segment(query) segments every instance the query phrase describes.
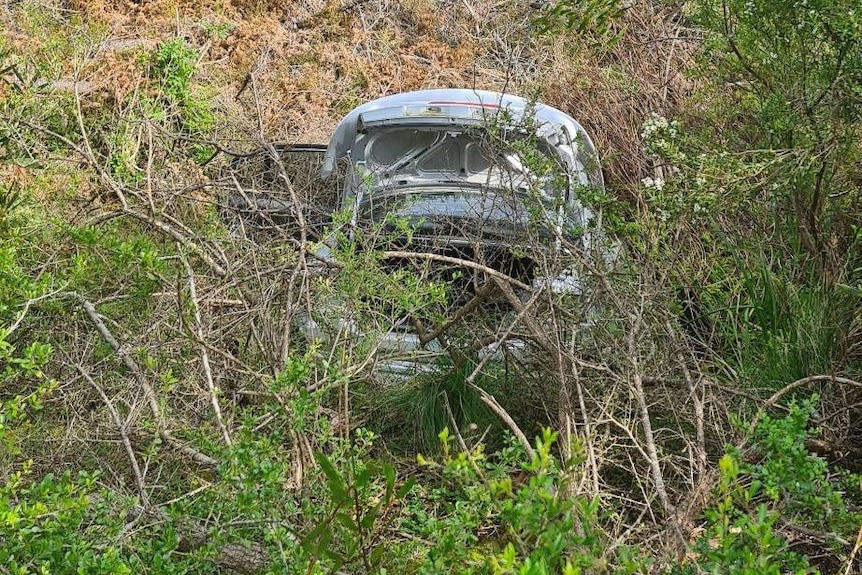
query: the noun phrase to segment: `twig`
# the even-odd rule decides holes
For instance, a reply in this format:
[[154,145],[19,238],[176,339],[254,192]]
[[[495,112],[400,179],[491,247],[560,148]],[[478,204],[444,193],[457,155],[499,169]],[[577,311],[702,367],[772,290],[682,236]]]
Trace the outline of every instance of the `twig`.
[[274,161],[277,168],[278,176],[288,191],[291,199],[292,210],[296,218],[300,233],[298,252],[298,259],[287,285],[287,293],[283,323],[283,334],[280,358],[282,362],[286,362],[289,353],[291,325],[294,287],[298,278],[302,284],[308,279],[306,256],[308,252],[308,242],[307,223],[303,211],[302,204],[288,175],[282,159],[272,144],[265,140],[262,134],[260,136],[261,144]]
[[161,232],[169,236],[188,249],[200,257],[214,272],[221,277],[225,277],[228,275],[224,268],[219,264],[200,246],[177,230],[161,221],[128,207],[124,207],[121,212],[126,214],[155,228]]
[[528,303],[529,305],[522,303],[513,290],[511,286],[500,278],[494,276],[493,278],[498,287],[508,302],[518,313],[518,318],[530,331],[540,345],[550,352],[559,351],[559,346],[555,346],[550,342],[547,334],[547,330],[538,324],[533,316],[527,314],[527,310],[537,299],[542,292],[541,290],[536,291]]
[[165,427],[165,422],[158,403],[158,399],[154,390],[142,369],[108,329],[96,310],[94,304],[81,295],[75,292],[60,292],[57,296],[72,299],[80,303],[86,315],[94,325],[101,336],[111,347],[124,364],[132,373],[144,392],[151,410],[157,422],[159,435],[165,442],[192,459],[205,466],[215,467],[219,464],[217,460],[190,447],[174,437]]
[[[475,295],[466,303],[454,312],[451,317],[441,323],[430,332],[422,331],[419,335],[420,342],[423,346],[436,339],[442,335],[453,325],[458,322],[468,313],[475,309],[490,293],[494,285],[492,282],[487,282],[475,291]],[[414,327],[422,327],[418,322]]]
[[631,375],[630,382],[632,391],[638,404],[646,451],[648,455],[648,461],[658,497],[666,513],[670,513],[673,509],[665,486],[660,461],[653,431],[649,408],[643,386],[643,375],[640,368],[636,346],[637,335],[643,323],[643,309],[641,308],[638,313],[631,314],[631,324],[627,338],[627,345],[628,359],[631,365]]
[[849,547],[853,544],[848,541],[839,534],[835,532],[829,532],[816,530],[791,523],[785,520],[780,520],[781,526],[791,531],[813,538],[823,541],[832,541],[844,547]]
[[97,383],[83,368],[81,365],[77,364],[75,366],[80,375],[94,388],[106,406],[119,432],[123,446],[129,458],[136,484],[141,504],[144,508],[148,508],[150,504],[143,476],[125,427],[115,407],[101,387]]
[[[597,496],[599,492],[599,485],[598,464],[595,452],[595,448],[590,416],[586,408],[586,404],[578,366],[578,362],[572,361],[571,366],[574,383],[584,427],[583,431],[592,481],[592,495]],[[570,342],[570,353],[573,358],[575,353],[576,334],[573,332]]]
[[187,272],[189,292],[193,310],[195,336],[197,340],[200,352],[202,365],[211,403],[218,428],[221,432],[226,444],[231,445],[232,441],[228,430],[224,423],[221,409],[218,398],[218,391],[214,383],[207,346],[202,343],[204,339],[199,301],[198,299],[194,272],[186,257],[181,254],[181,258]]
[[29,299],[22,305],[23,309],[19,313],[12,325],[6,328],[5,334],[8,336],[18,329],[25,318],[31,306],[36,303],[44,299],[50,298],[56,295],[54,292],[49,292],[37,297]]
[[757,425],[768,409],[775,405],[782,397],[794,390],[810,383],[826,381],[862,388],[862,383],[853,380],[848,378],[830,375],[812,375],[797,380],[787,385],[773,394],[770,398],[765,401],[749,426],[748,432],[748,436],[752,435]]
[[527,312],[536,300],[541,292],[540,291],[535,293],[531,299],[525,305],[524,303],[515,318],[501,336],[496,339],[491,345],[491,350],[484,356],[466,379],[466,382],[473,385],[475,379],[493,355],[499,348],[509,337],[516,326],[520,324]]
[[390,258],[423,259],[447,263],[477,270],[485,273],[494,278],[500,279],[524,290],[529,291],[533,291],[530,286],[514,278],[487,266],[465,259],[457,258],[434,253],[402,251],[384,251],[381,255],[382,258]]
[[448,396],[445,391],[443,393],[444,403],[449,419],[461,449],[468,459],[477,475],[484,479],[484,475],[475,461],[472,452],[468,447],[461,433],[458,425],[451,408]]
[[[41,132],[58,140],[83,157],[88,164],[96,171],[102,181],[117,197],[121,205],[120,213],[128,215],[153,227],[174,239],[203,259],[219,276],[224,277],[228,275],[224,268],[219,264],[196,243],[172,227],[157,219],[137,211],[131,207],[123,189],[99,164],[91,148],[85,132],[83,132],[84,136],[85,147],[83,148],[73,142],[68,138],[54,131],[22,119],[17,119],[21,124]],[[80,107],[80,99],[76,98],[78,105]],[[111,216],[116,216],[119,212],[114,212]],[[79,123],[84,121],[79,118]]]
[[676,361],[680,367],[694,405],[697,449],[697,460],[696,473],[698,477],[703,474],[707,464],[707,459],[705,435],[705,419],[703,395],[703,378],[695,382],[679,346],[679,337],[668,319],[664,324],[672,342],[676,348],[674,353]]
[[526,436],[516,423],[504,408],[498,403],[494,397],[485,390],[471,382],[468,382],[471,387],[480,393],[480,398],[507,426],[515,435],[521,443],[531,460],[536,456],[536,452],[530,444]]
[[850,575],[856,556],[862,546],[862,524],[860,524],[859,531],[857,535],[856,541],[848,559],[848,561],[843,575]]

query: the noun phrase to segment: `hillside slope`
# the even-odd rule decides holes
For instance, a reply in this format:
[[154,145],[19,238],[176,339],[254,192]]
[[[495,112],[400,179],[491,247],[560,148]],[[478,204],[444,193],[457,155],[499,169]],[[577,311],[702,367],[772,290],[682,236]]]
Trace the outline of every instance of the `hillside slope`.
[[[847,1],[798,15],[794,2],[608,0],[529,2],[510,0],[240,0],[184,1],[20,0],[0,9],[0,574],[61,573],[525,573],[851,573],[861,570],[862,470],[862,162],[862,18]],[[488,250],[479,236],[456,250],[442,237],[424,238],[402,217],[365,229],[350,228],[350,214],[328,214],[326,235],[291,212],[277,225],[263,213],[239,218],[228,199],[271,193],[286,205],[331,190],[305,162],[270,144],[325,143],[337,122],[355,106],[383,95],[434,86],[501,90],[549,103],[579,120],[596,141],[608,188],[572,188],[598,216],[584,228],[556,234],[553,249],[535,221],[520,239]],[[410,332],[423,341],[429,368],[415,377],[391,379],[378,368],[400,355],[380,346],[386,335]],[[484,142],[494,154],[521,154],[530,170],[548,169],[531,138],[508,140],[490,127]],[[579,293],[557,293],[535,278],[577,278]],[[614,263],[587,250],[580,238],[589,229],[602,253],[621,253]],[[308,318],[315,318],[326,338],[309,337]]]

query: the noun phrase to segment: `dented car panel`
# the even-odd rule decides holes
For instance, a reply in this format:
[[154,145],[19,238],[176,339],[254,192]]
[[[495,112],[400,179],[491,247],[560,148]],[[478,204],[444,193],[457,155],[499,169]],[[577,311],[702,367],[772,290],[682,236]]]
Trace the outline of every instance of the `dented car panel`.
[[[596,157],[596,151],[591,139],[579,123],[562,111],[542,103],[533,103],[516,96],[487,91],[463,89],[435,89],[396,94],[371,101],[354,109],[338,124],[328,146],[321,174],[326,178],[334,171],[337,160],[352,150],[359,134],[368,129],[377,126],[483,126],[488,124],[491,117],[503,112],[506,116],[506,123],[515,126],[530,118],[539,126],[536,135],[567,155],[571,167],[577,171],[578,157]],[[592,178],[595,184],[603,185],[601,171],[596,169],[584,178]]]
[[[504,237],[520,234],[530,225],[529,196],[538,189],[545,205],[545,220],[555,224],[555,230],[534,229],[550,234],[577,229],[586,248],[589,244],[590,209],[581,204],[575,189],[580,186],[604,186],[594,144],[579,123],[558,109],[507,94],[463,89],[437,89],[398,94],[374,100],[353,110],[339,123],[326,150],[321,175],[327,178],[342,159],[350,165],[341,198],[342,208],[352,210],[352,226],[378,221],[387,214],[399,216],[428,231],[455,223],[462,226],[471,222],[485,235],[496,233]],[[537,176],[525,160],[513,151],[500,152],[499,141],[520,136],[533,136],[537,150],[558,166],[556,173],[566,177],[562,183],[547,175]]]

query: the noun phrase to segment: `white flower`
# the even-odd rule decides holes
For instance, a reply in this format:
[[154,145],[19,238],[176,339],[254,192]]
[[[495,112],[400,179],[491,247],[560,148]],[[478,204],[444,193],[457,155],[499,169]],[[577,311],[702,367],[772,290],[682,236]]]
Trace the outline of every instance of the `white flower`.
[[663,188],[666,182],[661,178],[656,178],[646,177],[641,180],[644,186],[648,188],[653,188],[660,192]]

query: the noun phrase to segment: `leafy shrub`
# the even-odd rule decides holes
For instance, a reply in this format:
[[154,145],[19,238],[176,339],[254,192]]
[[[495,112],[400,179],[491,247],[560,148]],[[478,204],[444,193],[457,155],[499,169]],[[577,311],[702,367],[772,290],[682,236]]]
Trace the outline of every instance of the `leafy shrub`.
[[859,192],[853,175],[859,156],[858,126],[862,115],[862,15],[854,1],[796,0],[703,0],[694,5],[695,21],[705,28],[707,36],[701,64],[702,71],[719,83],[716,106],[722,106],[722,121],[733,125],[710,136],[729,152],[756,155],[756,150],[769,159],[759,172],[752,169],[748,174],[780,208],[773,212],[780,230],[786,228],[801,250],[827,267],[835,268],[834,257],[840,263],[849,239],[846,212]]
[[577,458],[561,466],[551,454],[558,434],[547,429],[536,441],[536,452],[529,462],[523,464],[523,451],[516,443],[498,452],[496,459],[485,454],[481,444],[470,451],[452,452],[453,436],[445,429],[440,435],[444,450],[442,462],[437,463],[420,458],[420,463],[440,474],[450,487],[431,491],[431,499],[439,501],[435,515],[414,511],[413,523],[424,538],[434,542],[420,572],[429,574],[448,573],[501,575],[505,574],[544,575],[554,573],[646,573],[649,561],[634,548],[621,546],[608,553],[608,542],[600,528],[600,501],[595,498],[573,495],[567,491],[569,473],[581,462]]
[[534,18],[534,24],[539,34],[547,34],[551,33],[576,35],[582,38],[587,37],[593,46],[607,48],[619,41],[623,33],[623,29],[615,30],[613,25],[625,12],[619,0],[589,0],[585,2],[577,2],[570,0],[559,0],[554,2],[539,15]]
[[[178,127],[181,132],[191,136],[201,137],[213,128],[215,119],[209,103],[196,94],[192,82],[192,77],[197,68],[198,53],[186,44],[182,37],[161,43],[149,56],[150,74],[158,83],[159,97],[149,105],[155,118],[162,115],[166,109],[176,114]],[[208,148],[196,150],[201,155],[206,155]]]
[[862,518],[862,514],[849,510],[842,496],[844,485],[849,478],[832,477],[824,459],[809,453],[805,445],[809,433],[807,427],[815,403],[813,399],[801,404],[792,405],[789,414],[780,418],[764,416],[756,428],[750,450],[757,454],[757,460],[750,464],[744,454],[733,448],[719,461],[720,476],[716,504],[705,512],[706,526],[695,545],[695,557],[691,563],[674,570],[678,574],[709,573],[750,574],[816,573],[806,557],[790,549],[782,530],[790,525],[820,533],[836,533],[851,537]]

